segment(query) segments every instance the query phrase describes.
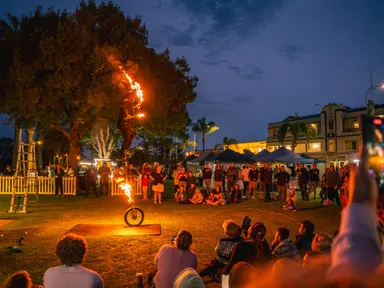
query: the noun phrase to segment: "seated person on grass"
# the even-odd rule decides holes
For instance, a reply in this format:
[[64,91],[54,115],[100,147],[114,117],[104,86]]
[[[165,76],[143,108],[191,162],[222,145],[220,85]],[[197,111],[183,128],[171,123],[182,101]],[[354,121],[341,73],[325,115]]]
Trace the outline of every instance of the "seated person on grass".
[[235,184],[233,187],[232,191],[230,195],[230,203],[239,204],[241,202],[242,194],[241,190],[240,189],[238,184]]
[[268,243],[265,238],[266,228],[264,224],[260,222],[257,222],[248,229],[247,234],[247,239],[238,242],[233,249],[230,259],[228,263],[223,270],[221,274],[229,275],[233,266],[237,263],[241,262],[245,262],[254,265],[262,265],[267,264],[271,257],[271,252]]
[[221,194],[216,195],[216,201],[213,202],[213,205],[226,205],[227,203],[226,199],[225,198],[224,193],[219,193]]
[[191,204],[201,204],[203,201],[203,196],[199,189],[196,189],[194,192],[193,196],[189,200]]
[[296,235],[296,239],[295,243],[298,249],[302,256],[304,256],[306,252],[311,251],[311,247],[312,241],[315,236],[314,231],[314,225],[311,221],[307,220],[304,220],[300,225],[299,229],[299,233],[300,234]]
[[155,263],[157,270],[152,272],[148,276],[148,281],[149,287],[166,288],[174,287],[173,285],[174,281],[181,271],[187,268],[197,269],[197,254],[191,250],[190,247],[192,243],[192,234],[186,230],[181,230],[178,234],[174,245],[169,244],[167,245],[163,245],[158,252],[155,258]]
[[289,238],[290,231],[286,228],[278,228],[276,232],[274,241],[273,241],[271,246],[272,254],[275,258],[279,259],[282,258],[286,258],[291,259],[295,261],[299,261],[301,260],[299,252],[294,242],[292,242]]
[[26,271],[18,271],[8,277],[3,287],[6,288],[44,288],[43,286],[35,284],[32,284],[32,280],[30,277],[29,273]]
[[282,207],[285,210],[289,210],[295,212],[296,212],[300,209],[298,209],[297,195],[295,191],[295,188],[290,188],[290,189],[287,195],[287,204]]
[[196,189],[195,184],[192,183],[192,185],[191,183],[189,187],[188,185],[187,194],[188,195],[186,195],[188,199],[187,200],[191,199],[193,196]]
[[184,204],[186,201],[186,192],[184,186],[180,186],[177,190],[177,192],[175,194],[175,198],[176,202],[181,203],[179,204]]
[[235,244],[242,240],[241,233],[241,229],[238,224],[237,224],[231,220],[228,220],[223,223],[224,235],[225,233],[226,237],[220,239],[215,248],[215,251],[217,255],[215,258],[208,263],[206,263],[206,268],[200,271],[200,276],[203,277],[214,274],[216,274],[219,270],[224,268],[228,263],[230,259]]
[[216,203],[218,199],[218,194],[214,194],[213,190],[210,194],[210,195],[206,200],[204,203],[205,204],[209,204],[214,205],[215,201]]
[[62,265],[50,268],[44,273],[44,288],[66,288],[70,287],[75,288],[103,288],[103,280],[99,274],[82,266],[88,246],[85,238],[72,233],[70,233],[62,237],[56,244],[56,251],[55,253],[59,259]]

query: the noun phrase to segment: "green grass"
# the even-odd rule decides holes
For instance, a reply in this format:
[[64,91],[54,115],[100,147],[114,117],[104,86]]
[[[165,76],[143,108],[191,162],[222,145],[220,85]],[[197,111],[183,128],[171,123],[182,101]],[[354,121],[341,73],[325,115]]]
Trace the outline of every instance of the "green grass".
[[[302,211],[295,213],[281,210],[277,202],[263,203],[257,200],[250,200],[238,205],[216,206],[197,205],[178,205],[172,199],[168,199],[161,205],[154,205],[150,201],[137,203],[145,212],[145,223],[161,223],[162,231],[162,236],[121,237],[117,236],[87,237],[89,249],[84,266],[97,271],[104,279],[105,287],[133,287],[136,282],[135,276],[137,272],[147,273],[154,269],[153,260],[159,248],[164,244],[170,243],[171,239],[180,229],[185,228],[191,231],[194,237],[193,250],[197,251],[199,262],[199,270],[202,264],[215,256],[214,248],[218,239],[222,237],[222,223],[229,218],[240,223],[245,215],[249,216],[253,222],[258,221],[264,222],[267,228],[267,239],[272,242],[276,228],[284,226],[290,229],[293,238],[299,227],[298,222],[309,219],[315,223],[317,232],[333,233],[338,227],[339,210],[335,207],[329,207]],[[23,269],[30,272],[35,283],[42,283],[43,274],[47,268],[58,265],[54,252],[56,240],[77,224],[111,223],[124,225],[123,215],[128,206],[125,196],[117,196],[99,199],[91,198],[85,199],[80,196],[67,196],[61,199],[50,195],[41,196],[41,208],[30,206],[28,214],[10,214],[6,212],[9,207],[10,195],[1,195],[0,200],[0,219],[15,219],[16,221],[0,229],[4,236],[0,238],[0,282],[4,281],[8,275],[18,270]],[[21,246],[23,253],[15,254],[7,252],[6,247],[15,245],[20,235],[27,231],[25,245]],[[170,197],[172,193],[172,182],[167,182],[166,194]],[[309,204],[304,204],[301,208],[319,205],[317,200]],[[216,285],[208,283],[206,287],[218,287]]]

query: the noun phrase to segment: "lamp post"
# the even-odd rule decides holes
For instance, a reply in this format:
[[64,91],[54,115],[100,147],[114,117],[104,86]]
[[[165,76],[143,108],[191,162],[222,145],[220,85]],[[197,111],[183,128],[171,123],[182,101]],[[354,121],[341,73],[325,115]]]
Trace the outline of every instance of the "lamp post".
[[373,100],[369,100],[369,93],[373,91],[374,89],[379,88],[384,88],[384,84],[380,86],[376,85],[374,85],[370,87],[369,88],[366,92],[365,96],[366,104],[366,110],[368,115],[374,116],[374,105]]

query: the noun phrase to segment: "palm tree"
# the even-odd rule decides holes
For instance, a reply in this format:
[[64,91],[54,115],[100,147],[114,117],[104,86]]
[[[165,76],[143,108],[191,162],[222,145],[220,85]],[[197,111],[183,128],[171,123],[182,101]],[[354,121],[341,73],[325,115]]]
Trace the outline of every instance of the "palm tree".
[[222,145],[224,149],[224,150],[228,149],[228,146],[231,145],[236,144],[238,143],[236,139],[234,138],[229,138],[226,136],[225,136],[222,141]]
[[211,121],[207,123],[206,122],[206,118],[204,117],[197,121],[197,123],[194,123],[192,127],[192,131],[195,133],[198,133],[202,135],[203,153],[205,150],[206,136],[218,130],[219,128],[215,123]]
[[304,134],[307,140],[316,137],[316,130],[308,123],[300,121],[295,121],[297,122],[289,123],[285,123],[280,126],[277,132],[277,138],[279,142],[283,145],[286,137],[289,132],[292,136],[292,140],[291,149],[294,152],[297,145],[297,141],[300,136],[300,135]]

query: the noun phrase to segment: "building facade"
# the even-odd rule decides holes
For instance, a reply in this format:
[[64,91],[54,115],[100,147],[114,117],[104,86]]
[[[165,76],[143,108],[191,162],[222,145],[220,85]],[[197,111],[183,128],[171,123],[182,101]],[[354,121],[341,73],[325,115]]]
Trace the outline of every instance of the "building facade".
[[[336,161],[351,160],[355,157],[361,143],[361,133],[359,121],[359,114],[366,114],[366,107],[352,109],[344,105],[331,103],[323,107],[320,114],[309,115],[302,117],[296,117],[290,116],[281,122],[271,123],[268,124],[268,129],[267,150],[271,152],[275,150],[283,144],[278,141],[277,132],[280,126],[285,123],[299,121],[305,122],[312,126],[316,132],[316,136],[311,139],[307,139],[304,134],[300,135],[295,150],[296,153],[304,153],[312,157],[331,162]],[[375,112],[376,116],[384,117],[384,105],[376,105]],[[284,146],[290,149],[292,144],[292,136],[289,132],[284,141]]]
[[252,153],[256,154],[265,149],[266,149],[267,141],[265,140],[261,140],[259,141],[243,142],[229,145],[228,148],[235,151],[239,153],[244,153],[246,149],[247,150],[251,151]]

